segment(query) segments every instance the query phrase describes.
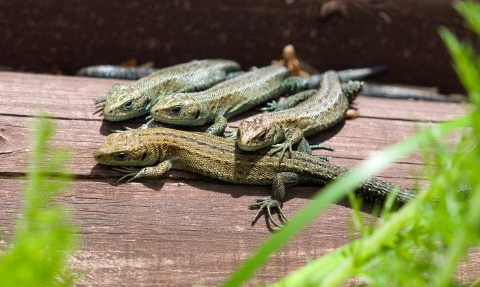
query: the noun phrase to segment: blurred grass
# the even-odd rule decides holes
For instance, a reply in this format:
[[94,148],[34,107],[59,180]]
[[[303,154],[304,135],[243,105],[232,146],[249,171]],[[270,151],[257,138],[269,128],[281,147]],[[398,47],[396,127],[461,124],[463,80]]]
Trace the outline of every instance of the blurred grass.
[[50,147],[49,142],[54,132],[54,127],[51,121],[45,117],[41,117],[34,122],[27,177],[28,181],[24,191],[24,202],[10,247],[4,250],[0,258],[0,286],[72,286],[76,275],[68,268],[67,258],[75,249],[77,242],[76,228],[71,221],[70,214],[63,205],[55,202],[54,197],[67,187],[72,177],[71,174],[65,172],[65,164],[69,157],[69,153],[64,149]]

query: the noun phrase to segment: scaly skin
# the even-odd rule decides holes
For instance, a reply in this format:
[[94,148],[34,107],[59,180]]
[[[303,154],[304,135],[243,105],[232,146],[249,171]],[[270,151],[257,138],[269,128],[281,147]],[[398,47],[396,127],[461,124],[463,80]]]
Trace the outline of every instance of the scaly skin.
[[120,121],[148,114],[151,107],[161,98],[165,95],[173,93],[191,92],[204,90],[226,79],[228,73],[240,70],[239,64],[233,61],[218,59],[220,60],[208,60],[194,61],[161,69],[131,84],[120,84],[114,85],[107,95],[106,99],[102,98],[96,101],[99,103],[105,102],[104,110],[103,114],[105,119],[111,121]]
[[221,83],[204,91],[193,93],[172,94],[164,97],[150,111],[152,118],[159,122],[177,125],[199,126],[208,123],[215,122],[207,131],[207,133],[218,135],[223,133],[227,125],[227,119],[243,112],[264,102],[278,97],[285,92],[284,79],[288,77],[289,73],[286,68],[272,65],[254,70]]
[[[291,157],[279,163],[279,155],[268,156],[266,150],[262,150],[252,153],[248,153],[239,149],[235,141],[203,133],[197,133],[165,128],[152,128],[139,130],[130,130],[109,135],[95,152],[94,157],[98,163],[115,166],[117,170],[128,174],[118,180],[128,179],[127,182],[142,178],[160,178],[171,169],[176,169],[188,171],[227,182],[238,184],[263,185],[272,185],[272,198],[261,198],[252,206],[261,207],[253,220],[257,220],[260,210],[266,208],[272,221],[276,225],[270,214],[270,209],[276,207],[280,212],[285,196],[285,187],[300,184],[324,185],[343,176],[348,170],[312,156],[299,152],[292,152]],[[371,201],[383,202],[387,197],[393,188],[397,188],[396,202],[403,203],[415,197],[414,192],[391,184],[375,178],[370,178],[358,188],[357,193]]]
[[348,89],[345,85],[343,90],[339,78],[335,72],[330,71],[323,74],[320,90],[311,97],[292,108],[269,113],[255,115],[244,120],[240,124],[236,135],[239,148],[246,151],[253,151],[276,144],[276,148],[271,150],[270,155],[282,150],[280,158],[287,152],[291,155],[293,146],[301,142],[303,147],[306,142],[305,137],[327,129],[333,126],[343,119],[350,103],[360,91],[363,83],[361,82],[349,82],[353,87],[353,91]]

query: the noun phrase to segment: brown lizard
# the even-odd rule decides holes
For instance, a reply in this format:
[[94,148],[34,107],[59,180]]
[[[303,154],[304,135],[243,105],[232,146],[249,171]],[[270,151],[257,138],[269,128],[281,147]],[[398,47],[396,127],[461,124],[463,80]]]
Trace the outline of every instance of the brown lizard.
[[[273,219],[271,215],[271,208],[278,208],[281,216],[286,220],[281,208],[285,198],[285,187],[301,184],[323,185],[340,178],[347,173],[348,169],[332,164],[317,157],[300,152],[293,151],[290,158],[280,161],[280,155],[268,156],[268,150],[260,150],[252,153],[240,150],[234,141],[224,138],[204,133],[196,133],[166,128],[149,128],[151,129],[130,130],[109,135],[95,152],[94,157],[97,162],[108,165],[117,166],[116,170],[127,174],[118,180],[125,179],[129,182],[136,179],[145,178],[160,178],[171,169],[183,170],[199,174],[227,182],[238,184],[263,185],[272,185],[272,196],[268,198],[259,198],[252,207],[261,207],[253,219],[257,219],[261,210],[266,209],[270,219],[275,225],[280,226]],[[357,193],[372,201],[384,201],[393,189],[397,189],[396,202],[401,203],[407,202],[415,196],[413,191],[399,187],[376,178],[369,178],[357,189]]]

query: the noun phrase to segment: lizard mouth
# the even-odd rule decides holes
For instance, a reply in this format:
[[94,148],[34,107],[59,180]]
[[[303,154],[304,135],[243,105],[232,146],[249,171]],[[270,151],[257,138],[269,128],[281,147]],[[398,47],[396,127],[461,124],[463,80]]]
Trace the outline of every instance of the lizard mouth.
[[112,121],[120,121],[130,119],[136,117],[143,116],[141,115],[147,114],[134,110],[133,110],[129,112],[116,112],[114,107],[110,105],[106,104],[104,108],[103,115],[105,120]]

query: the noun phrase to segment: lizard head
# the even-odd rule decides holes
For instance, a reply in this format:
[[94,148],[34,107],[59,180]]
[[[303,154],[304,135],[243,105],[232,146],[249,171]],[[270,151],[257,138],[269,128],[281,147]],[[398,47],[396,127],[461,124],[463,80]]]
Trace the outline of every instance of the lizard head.
[[151,152],[142,142],[137,132],[133,130],[129,130],[127,131],[110,134],[97,149],[94,154],[94,159],[99,163],[107,165],[120,166],[149,166],[155,164],[158,158],[155,152]]
[[200,103],[196,100],[196,96],[194,97],[186,93],[182,93],[165,97],[152,107],[150,111],[151,116],[157,121],[170,124],[183,125],[197,126],[205,124],[207,120],[208,111],[205,111]]
[[247,151],[252,151],[267,147],[280,142],[284,141],[284,134],[282,130],[279,125],[267,118],[260,115],[245,119],[241,122],[237,131],[237,144],[240,149]]
[[148,97],[142,95],[143,91],[136,89],[128,84],[115,84],[110,90],[107,95],[106,101],[103,114],[105,119],[111,121],[120,121],[144,115],[148,113],[148,111],[152,104]]

